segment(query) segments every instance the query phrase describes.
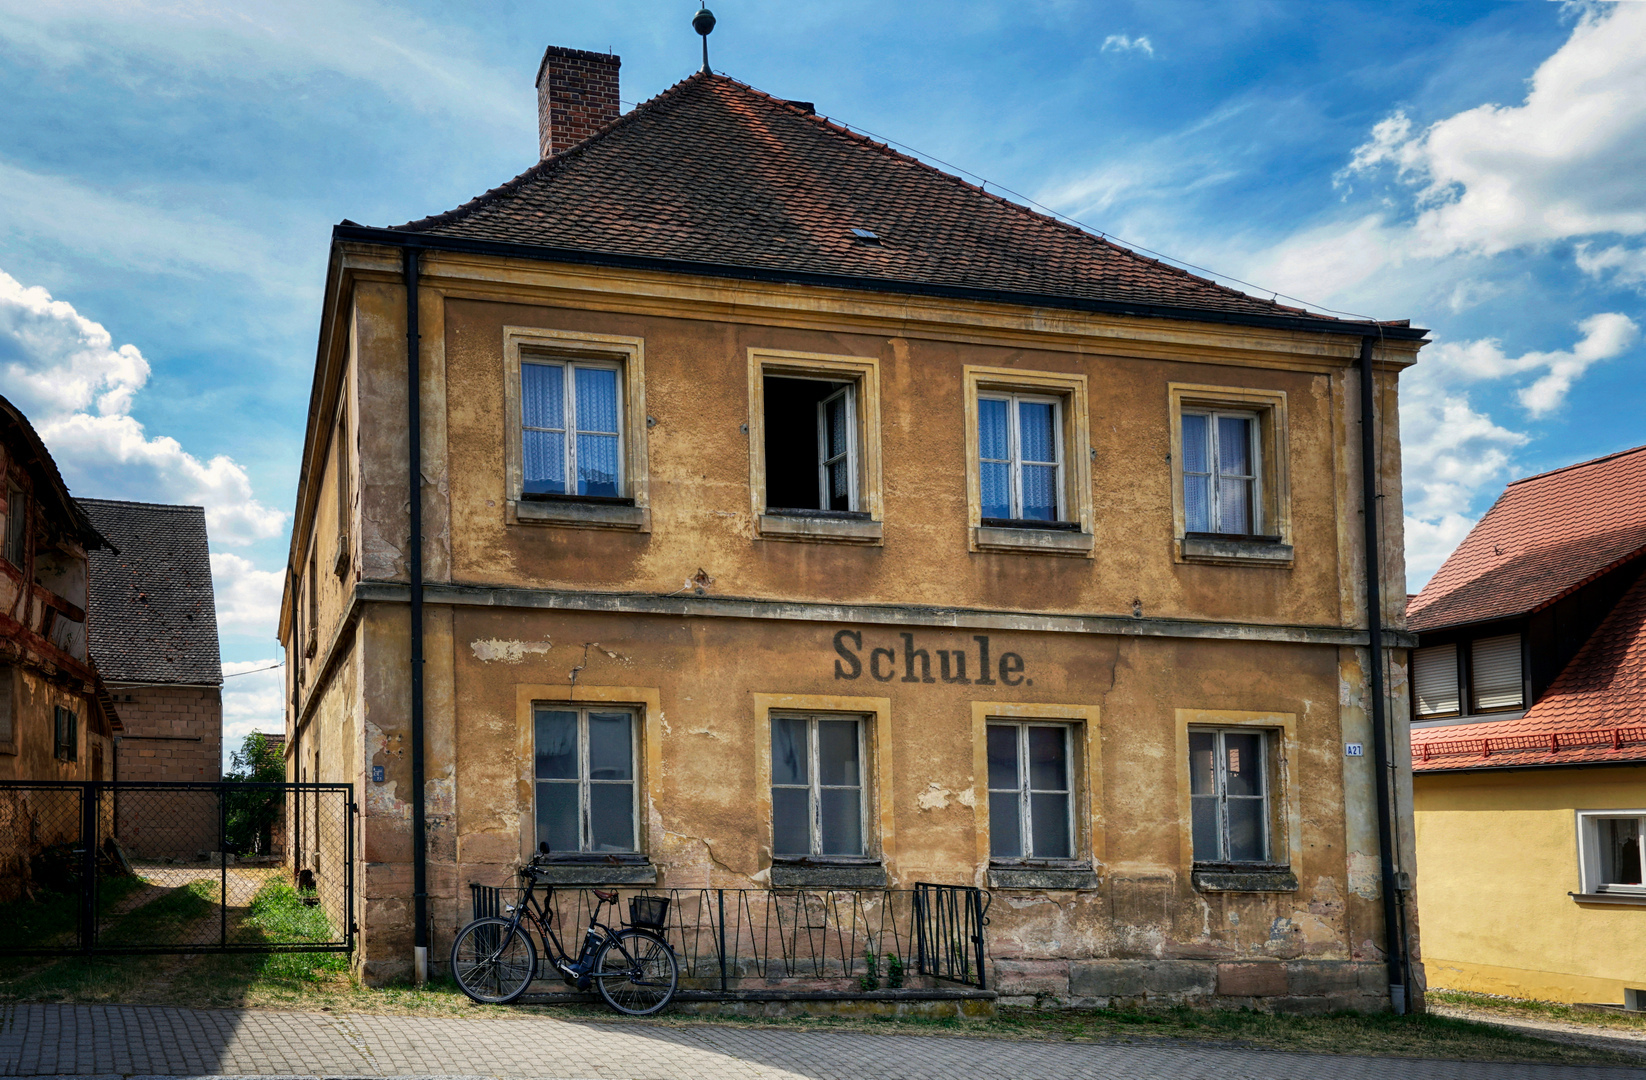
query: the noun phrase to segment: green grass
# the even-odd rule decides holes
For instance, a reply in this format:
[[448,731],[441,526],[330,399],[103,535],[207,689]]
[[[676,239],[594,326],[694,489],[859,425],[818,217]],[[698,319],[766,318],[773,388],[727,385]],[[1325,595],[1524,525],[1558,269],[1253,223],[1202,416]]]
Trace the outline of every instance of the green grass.
[[[273,880],[260,891],[252,902],[250,915],[242,925],[263,939],[281,942],[323,942],[337,940],[338,935],[322,907],[306,905],[298,891],[284,881]],[[345,953],[315,953],[279,952],[261,956],[257,974],[266,978],[307,983],[315,983],[347,974],[350,960]]]
[[1428,1000],[1437,1005],[1469,1009],[1474,1012],[1531,1020],[1576,1023],[1592,1028],[1646,1033],[1646,1014],[1615,1012],[1553,1002],[1513,998],[1451,990],[1432,990],[1428,992]]

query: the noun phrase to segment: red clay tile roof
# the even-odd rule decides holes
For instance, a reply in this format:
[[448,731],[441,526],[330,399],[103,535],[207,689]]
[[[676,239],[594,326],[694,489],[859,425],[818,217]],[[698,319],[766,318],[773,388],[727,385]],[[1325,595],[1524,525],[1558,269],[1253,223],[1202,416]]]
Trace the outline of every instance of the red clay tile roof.
[[[398,226],[398,231],[665,260],[1246,315],[1311,320],[1325,327],[1363,326],[1256,298],[1141,255],[979,188],[789,103],[721,75],[699,73],[630,112],[581,143],[453,211]],[[878,244],[853,236],[853,228],[875,232]]]
[[1513,482],[1407,608],[1407,628],[1420,632],[1526,614],[1554,602],[1600,574],[1646,552],[1646,446],[1637,448]]
[[1413,730],[1412,735],[1413,769],[1419,773],[1519,766],[1554,766],[1611,762],[1632,763],[1646,761],[1646,579],[1644,575],[1624,596],[1538,702],[1520,719]]

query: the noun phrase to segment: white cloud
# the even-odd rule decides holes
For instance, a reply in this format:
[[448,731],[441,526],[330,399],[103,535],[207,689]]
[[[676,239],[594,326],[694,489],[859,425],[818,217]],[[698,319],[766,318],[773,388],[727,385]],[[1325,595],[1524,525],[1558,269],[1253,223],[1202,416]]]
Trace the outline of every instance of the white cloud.
[[231,754],[239,750],[245,737],[255,732],[275,733],[284,731],[284,715],[283,706],[285,690],[283,665],[277,658],[223,663],[223,744],[224,766],[228,767]]
[[1458,252],[1492,255],[1517,248],[1606,233],[1646,234],[1646,117],[1646,4],[1618,4],[1584,11],[1568,40],[1533,74],[1525,101],[1515,106],[1485,104],[1441,120],[1418,133],[1405,113],[1397,113],[1374,126],[1371,139],[1357,150],[1339,179],[1391,165],[1399,179],[1414,188],[1418,214],[1410,233],[1420,252],[1434,258]]
[[250,560],[232,553],[218,552],[211,555],[214,589],[219,627],[257,633],[271,640],[275,638],[283,587],[283,574],[279,571],[262,571]]
[[1577,324],[1583,336],[1570,350],[1530,351],[1518,357],[1507,356],[1498,338],[1434,345],[1423,357],[1430,380],[1477,381],[1541,371],[1542,375],[1516,392],[1520,403],[1535,420],[1560,407],[1573,382],[1595,363],[1617,357],[1636,344],[1640,329],[1632,319],[1620,313],[1602,313],[1590,317]]
[[1140,35],[1134,38],[1124,34],[1111,34],[1106,37],[1099,51],[1106,53],[1111,52],[1141,52],[1152,57],[1155,53],[1149,37]]
[[244,468],[223,454],[202,462],[169,436],[150,437],[130,412],[134,399],[149,379],[150,367],[135,345],[116,345],[106,329],[39,287],[27,287],[0,270],[0,389],[29,416],[76,494],[204,505],[210,536],[217,543],[243,544],[280,535],[286,515],[259,502]]
[[1575,257],[1579,269],[1589,276],[1599,279],[1609,276],[1618,284],[1640,287],[1646,287],[1646,248],[1631,248],[1621,245],[1613,245],[1595,250],[1590,243],[1581,243],[1576,246]]

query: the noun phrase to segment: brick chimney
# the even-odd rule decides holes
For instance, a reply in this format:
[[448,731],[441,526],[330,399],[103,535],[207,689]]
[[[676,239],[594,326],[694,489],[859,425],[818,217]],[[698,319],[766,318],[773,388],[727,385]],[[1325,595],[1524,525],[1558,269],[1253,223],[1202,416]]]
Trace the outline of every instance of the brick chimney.
[[619,90],[620,56],[552,46],[546,50],[537,77],[539,114],[540,156],[544,158],[562,152],[587,138],[620,115]]

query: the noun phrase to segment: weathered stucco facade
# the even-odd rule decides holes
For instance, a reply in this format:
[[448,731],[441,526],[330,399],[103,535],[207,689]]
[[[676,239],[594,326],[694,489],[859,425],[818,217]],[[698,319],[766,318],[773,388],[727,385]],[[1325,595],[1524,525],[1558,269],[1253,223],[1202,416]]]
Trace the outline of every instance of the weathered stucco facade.
[[[1360,574],[1355,339],[931,304],[917,314],[882,298],[818,294],[427,255],[421,289],[429,852],[436,945],[465,920],[468,881],[502,881],[531,849],[531,707],[534,702],[623,702],[642,711],[643,846],[658,885],[761,885],[770,879],[769,710],[787,707],[871,715],[875,846],[891,884],[927,880],[989,884],[982,717],[1062,717],[1080,722],[1086,768],[1079,839],[1101,882],[1084,892],[999,891],[991,931],[1002,988],[1083,1000],[1138,983],[1138,960],[1193,960],[1164,992],[1307,997],[1297,980],[1350,997],[1383,992],[1372,758],[1344,756],[1344,743],[1368,744]],[[396,253],[351,245],[339,250],[336,320],[301,510],[319,574],[300,584],[284,629],[296,672],[293,777],[363,785],[362,963],[370,978],[408,973],[410,878],[405,466],[404,295]],[[649,524],[645,531],[519,522],[506,494],[505,339],[517,327],[644,344]],[[749,366],[763,351],[858,358],[879,366],[884,539],[876,545],[762,539],[749,505]],[[961,367],[1081,376],[1090,388],[1092,554],[968,551]],[[1168,386],[1176,381],[1285,393],[1293,560],[1291,566],[1198,564],[1175,558]],[[1284,839],[1295,892],[1201,892],[1193,884],[1183,734],[1191,723],[1255,722],[1280,732]],[[909,650],[968,653],[972,683],[947,682]],[[1398,521],[1398,446],[1384,440],[1385,514]],[[1335,982],[1307,968],[1229,969],[1228,963],[1280,960],[1344,964]],[[1387,350],[1379,411],[1394,415],[1394,372],[1411,354]],[[300,625],[311,587],[317,598],[311,660]],[[338,524],[338,461],[347,462],[348,519]],[[980,637],[987,638],[994,685],[979,686]],[[1385,595],[1399,598],[1399,557],[1385,561]],[[333,536],[348,546],[342,572],[334,571]]]
[[[340,225],[334,238],[281,633],[288,655],[290,777],[359,785],[360,972],[374,982],[412,974],[414,933],[413,712],[421,692],[430,958],[438,964],[469,913],[469,883],[500,884],[550,835],[560,881],[656,888],[877,889],[933,882],[989,889],[991,983],[1006,996],[1079,1003],[1142,998],[1374,1009],[1388,1004],[1364,569],[1360,355],[1373,367],[1385,646],[1403,647],[1397,383],[1424,336],[1404,324],[1342,323],[1225,291],[983,194],[724,77],[703,73],[459,212],[395,230]],[[728,222],[725,197],[669,209],[685,252],[694,228],[732,245],[778,230],[744,257],[771,268],[706,267],[680,256],[590,256],[646,233],[653,164],[671,191],[700,191],[672,169],[699,168],[753,208],[781,184],[736,171],[778,142],[815,164],[811,184],[836,184],[864,218],[907,213],[882,236],[849,220],[791,229],[815,204]],[[1184,463],[1212,427],[1232,442],[1215,490],[1245,491],[1245,523],[1209,525]],[[447,223],[562,178],[573,201],[471,238],[435,235]],[[1411,794],[1407,744],[1392,734],[1396,879],[1410,900]],[[940,283],[966,255],[979,281],[1028,266],[1056,297]],[[948,234],[918,232],[948,201],[989,239],[974,251]],[[409,416],[416,415],[421,578],[413,587]],[[623,723],[624,763],[595,766],[595,723]],[[1149,288],[1123,303],[1099,298],[1113,262]],[[588,230],[571,240],[527,236],[588,210]],[[914,187],[903,204],[872,207],[884,190],[855,171]],[[883,257],[900,267],[855,279],[836,267]],[[1390,713],[1405,716],[1404,669],[1390,664]],[[423,618],[420,692],[413,684],[413,606]],[[1192,795],[1191,756],[1220,787]],[[564,461],[601,463],[565,490]],[[791,274],[785,250],[828,273]],[[1230,798],[1247,824],[1237,852]]]

